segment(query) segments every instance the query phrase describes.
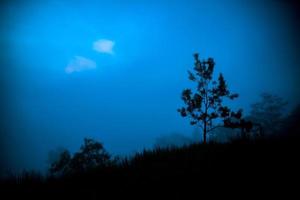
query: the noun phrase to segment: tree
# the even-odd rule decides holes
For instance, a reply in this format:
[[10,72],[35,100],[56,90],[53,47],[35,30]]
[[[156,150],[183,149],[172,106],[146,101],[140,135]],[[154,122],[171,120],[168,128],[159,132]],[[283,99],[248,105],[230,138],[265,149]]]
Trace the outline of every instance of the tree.
[[257,123],[261,125],[265,134],[270,134],[279,131],[282,125],[284,114],[285,106],[286,108],[287,103],[284,99],[276,95],[271,94],[265,92],[260,95],[261,99],[260,101],[255,103],[251,105],[250,116],[247,118],[249,119],[255,123]]
[[49,171],[51,175],[59,175],[57,176],[65,175],[70,173],[79,172],[83,172],[96,167],[100,167],[107,166],[110,162],[110,156],[106,151],[101,143],[94,140],[93,139],[85,138],[84,143],[81,147],[79,151],[80,152],[77,152],[72,156],[68,150],[64,150],[59,154],[58,159],[51,163]]
[[[215,63],[213,59],[209,58],[201,62],[197,53],[194,56],[195,63],[194,64],[194,69],[195,73],[188,71],[189,79],[197,84],[196,92],[192,93],[191,89],[187,89],[183,90],[182,95],[182,99],[187,106],[179,109],[178,110],[183,117],[189,116],[191,120],[191,125],[198,125],[203,131],[203,142],[206,143],[207,138],[207,134],[214,130],[214,129],[218,127],[237,128],[241,128],[243,132],[244,130],[249,131],[252,127],[251,123],[246,121],[242,119],[242,111],[241,109],[236,112],[231,111],[229,107],[223,105],[223,100],[226,98],[233,100],[239,96],[235,93],[231,93],[228,89],[227,85],[222,73],[220,73],[217,81],[213,80],[213,75]],[[221,124],[215,125],[214,122],[219,119],[224,122]]]
[[93,139],[85,138],[84,143],[81,147],[79,152],[75,153],[70,164],[72,169],[75,171],[85,171],[89,169],[101,166],[105,166],[109,162],[110,156],[103,147],[101,143],[94,140]]

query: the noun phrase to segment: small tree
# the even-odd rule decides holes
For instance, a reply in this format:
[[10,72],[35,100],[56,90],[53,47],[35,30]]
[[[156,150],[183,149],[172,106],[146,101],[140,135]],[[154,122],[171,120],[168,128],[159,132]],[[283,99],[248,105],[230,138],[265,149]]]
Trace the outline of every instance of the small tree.
[[[228,90],[226,82],[222,74],[220,73],[217,81],[213,81],[213,75],[215,63],[213,59],[209,58],[201,62],[197,53],[193,55],[195,59],[194,68],[195,73],[188,71],[189,79],[194,82],[197,83],[197,87],[194,93],[189,89],[183,90],[182,95],[182,99],[187,106],[179,109],[178,110],[183,117],[189,116],[191,120],[191,125],[198,125],[203,131],[203,142],[206,143],[207,139],[207,134],[213,130],[218,127],[238,128],[242,128],[242,130],[247,130],[251,129],[251,125],[246,121],[241,119],[242,115],[242,111],[241,109],[236,112],[231,111],[229,107],[223,105],[223,100],[227,98],[232,100],[238,97],[238,94],[232,93]],[[218,118],[224,121],[222,124],[215,125],[214,122]]]
[[76,171],[83,171],[100,166],[104,166],[109,162],[110,156],[103,147],[101,143],[94,140],[93,139],[85,138],[84,143],[81,147],[79,152],[75,153],[71,162],[71,168]]
[[63,150],[60,154],[57,160],[52,163],[49,170],[50,174],[59,176],[77,172],[83,172],[93,168],[106,166],[111,163],[110,158],[110,156],[106,151],[101,143],[94,140],[93,139],[85,138],[84,143],[81,147],[79,151],[74,154],[72,157],[68,150]]

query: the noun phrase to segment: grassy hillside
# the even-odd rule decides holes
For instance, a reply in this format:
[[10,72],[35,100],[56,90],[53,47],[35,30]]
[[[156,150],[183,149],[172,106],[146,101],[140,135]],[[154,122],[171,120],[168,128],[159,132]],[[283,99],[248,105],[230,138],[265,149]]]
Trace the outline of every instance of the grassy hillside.
[[242,191],[251,194],[261,191],[267,193],[269,186],[271,194],[281,193],[288,190],[288,195],[292,194],[297,185],[299,174],[299,138],[294,136],[292,137],[255,140],[236,140],[226,144],[211,143],[206,145],[200,144],[195,144],[179,148],[170,148],[156,149],[139,153],[129,159],[123,159],[104,167],[99,167],[80,173],[76,173],[65,175],[58,177],[43,177],[36,174],[23,174],[23,176],[12,178],[3,182],[1,187],[9,195],[24,195],[47,198],[73,198],[82,197],[85,199],[97,199],[102,197],[129,196],[131,197],[143,193],[144,197],[151,196],[164,195],[175,197],[190,195],[209,194],[218,194],[222,191],[230,194]]

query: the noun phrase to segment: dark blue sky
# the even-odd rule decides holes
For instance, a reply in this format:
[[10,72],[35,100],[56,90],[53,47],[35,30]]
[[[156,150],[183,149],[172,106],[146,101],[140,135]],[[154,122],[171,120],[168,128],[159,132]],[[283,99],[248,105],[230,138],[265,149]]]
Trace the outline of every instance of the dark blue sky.
[[158,136],[175,132],[190,136],[194,129],[187,120],[181,118],[176,109],[182,105],[180,97],[182,89],[190,86],[186,71],[193,68],[193,52],[199,52],[202,58],[213,57],[216,62],[216,72],[223,72],[231,90],[240,94],[233,107],[241,107],[247,112],[250,104],[257,100],[261,92],[268,91],[286,98],[294,106],[300,99],[299,79],[299,36],[297,16],[295,6],[291,1],[199,1],[120,1],[49,1],[44,1],[8,1],[1,4],[1,73],[3,118],[2,123],[2,157],[5,164],[3,168],[18,170],[24,168],[45,169],[48,151],[60,147],[65,147],[73,151],[78,149],[84,137],[92,137],[103,142],[108,151],[115,154],[126,154],[150,147]]

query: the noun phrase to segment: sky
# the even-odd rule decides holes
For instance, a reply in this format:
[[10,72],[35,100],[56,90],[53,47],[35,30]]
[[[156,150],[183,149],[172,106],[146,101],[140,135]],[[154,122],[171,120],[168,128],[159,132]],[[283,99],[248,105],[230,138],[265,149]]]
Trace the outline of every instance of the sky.
[[190,0],[158,1],[143,0],[77,1],[58,0],[32,1],[14,1],[1,2],[0,46],[2,50],[0,55],[1,101],[1,172],[29,169],[46,170],[49,151],[64,147],[74,152],[81,146],[84,137],[91,137],[102,142],[107,150],[114,155],[127,155],[153,146],[155,139],[162,135],[176,133],[190,136],[194,130],[187,120],[182,118],[176,110],[183,105],[180,96],[183,89],[192,86],[187,77],[187,70],[193,69],[193,53],[198,52],[201,58],[213,57],[216,63],[215,74],[222,72],[231,90],[241,95],[232,106],[236,108],[243,108],[245,113],[249,110],[250,104],[258,100],[261,92],[270,92],[283,97],[288,100],[291,106],[296,105],[300,98],[299,80],[300,66],[299,52],[300,48],[298,12],[300,7],[293,1],[268,0],[262,1],[227,0],[197,1]]

